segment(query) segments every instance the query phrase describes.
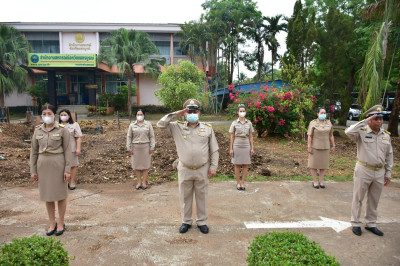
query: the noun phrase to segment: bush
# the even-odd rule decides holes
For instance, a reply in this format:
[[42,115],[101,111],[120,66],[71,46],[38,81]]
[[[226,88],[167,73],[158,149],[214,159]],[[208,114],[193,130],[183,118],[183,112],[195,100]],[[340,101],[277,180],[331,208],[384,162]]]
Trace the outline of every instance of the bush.
[[252,90],[248,92],[236,91],[234,85],[229,85],[230,97],[233,103],[228,106],[228,110],[231,115],[235,116],[237,111],[238,104],[241,103],[245,105],[247,109],[247,118],[252,122],[259,137],[268,135],[278,135],[293,138],[301,138],[303,133],[307,131],[306,126],[312,119],[315,115],[313,110],[315,106],[315,97],[310,89],[297,89],[290,87],[279,89],[267,86],[258,91]]
[[[166,114],[171,112],[173,111],[169,108],[164,106],[150,105],[144,105],[142,106],[138,106],[132,107],[132,115],[135,115],[137,110],[140,109],[144,111],[146,113],[153,113],[151,114],[160,113],[164,113]],[[183,108],[184,107],[180,108],[183,109]]]
[[310,242],[303,234],[292,232],[270,232],[262,236],[256,236],[254,241],[251,243],[249,248],[250,252],[247,259],[248,265],[340,265],[333,256],[328,256],[320,246],[314,242]]
[[34,235],[28,238],[14,239],[11,244],[6,244],[1,248],[0,261],[0,265],[67,265],[72,258],[68,257],[68,252],[61,246],[63,245],[60,241],[56,241],[55,238],[45,238]]

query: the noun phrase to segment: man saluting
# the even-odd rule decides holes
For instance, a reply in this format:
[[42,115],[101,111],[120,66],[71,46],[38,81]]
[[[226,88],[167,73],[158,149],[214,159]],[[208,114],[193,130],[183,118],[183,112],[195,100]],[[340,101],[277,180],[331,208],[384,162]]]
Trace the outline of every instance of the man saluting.
[[358,236],[362,235],[360,217],[362,202],[365,195],[367,192],[366,214],[365,219],[366,225],[365,229],[379,236],[383,236],[383,232],[378,229],[376,225],[377,215],[377,207],[384,184],[385,185],[389,184],[390,180],[393,163],[393,151],[390,138],[390,133],[382,128],[383,120],[383,116],[382,112],[383,108],[381,105],[375,105],[363,114],[368,118],[348,128],[344,131],[357,145],[357,161],[354,172],[354,181],[353,198],[351,214],[351,222],[353,226],[352,232]]
[[[195,194],[197,210],[197,217],[196,222],[198,227],[202,233],[207,234],[209,230],[207,226],[208,210],[207,198],[208,196],[208,179],[216,174],[218,163],[219,155],[218,151],[219,147],[213,130],[210,124],[199,122],[200,110],[201,107],[200,102],[194,99],[188,99],[183,106],[183,110],[171,113],[165,116],[157,123],[157,127],[167,129],[173,136],[176,146],[179,159],[179,162],[177,167],[181,210],[182,214],[182,224],[179,230],[180,233],[186,233],[193,223],[192,212],[193,194]],[[186,122],[177,121],[172,123],[171,120],[185,115]]]

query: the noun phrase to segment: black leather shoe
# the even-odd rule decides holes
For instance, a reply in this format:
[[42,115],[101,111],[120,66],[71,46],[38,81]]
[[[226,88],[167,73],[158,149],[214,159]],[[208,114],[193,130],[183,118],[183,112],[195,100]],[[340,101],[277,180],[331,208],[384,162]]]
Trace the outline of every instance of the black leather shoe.
[[198,226],[198,227],[203,234],[208,234],[209,230],[208,226],[206,225],[200,225],[202,226]]
[[362,233],[361,228],[362,227],[358,227],[354,226],[352,229],[352,231],[355,235],[360,236],[361,236]]
[[[55,234],[57,236],[59,236],[63,234],[65,230],[65,225],[64,223],[63,228],[61,231],[56,231]],[[55,230],[57,228],[56,226]]]
[[47,230],[46,235],[49,236],[53,235],[56,231],[57,227],[57,222],[53,230],[48,231]]
[[189,229],[190,227],[191,229],[191,225],[183,223],[179,229],[179,232],[182,233],[186,233]]
[[371,232],[376,235],[381,236],[385,235],[384,234],[383,232],[378,229],[376,228],[378,227],[365,227],[365,229]]
[[319,189],[319,185],[317,185],[315,186],[313,182],[312,184],[313,188],[318,189]]

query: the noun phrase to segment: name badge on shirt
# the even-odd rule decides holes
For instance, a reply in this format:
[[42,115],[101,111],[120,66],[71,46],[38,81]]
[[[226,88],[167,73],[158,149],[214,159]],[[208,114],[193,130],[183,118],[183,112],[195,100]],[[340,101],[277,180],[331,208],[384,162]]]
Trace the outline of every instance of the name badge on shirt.
[[390,140],[386,137],[382,137],[382,140]]
[[60,136],[60,134],[53,134],[54,137],[56,137]]

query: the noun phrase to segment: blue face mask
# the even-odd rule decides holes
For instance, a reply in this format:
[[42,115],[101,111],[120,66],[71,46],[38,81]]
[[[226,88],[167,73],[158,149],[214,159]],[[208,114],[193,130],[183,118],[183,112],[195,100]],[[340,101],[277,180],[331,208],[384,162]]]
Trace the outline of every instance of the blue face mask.
[[198,120],[198,114],[188,114],[187,116],[187,120],[191,123],[196,123]]
[[326,114],[321,114],[317,117],[321,120],[325,120],[326,118]]

